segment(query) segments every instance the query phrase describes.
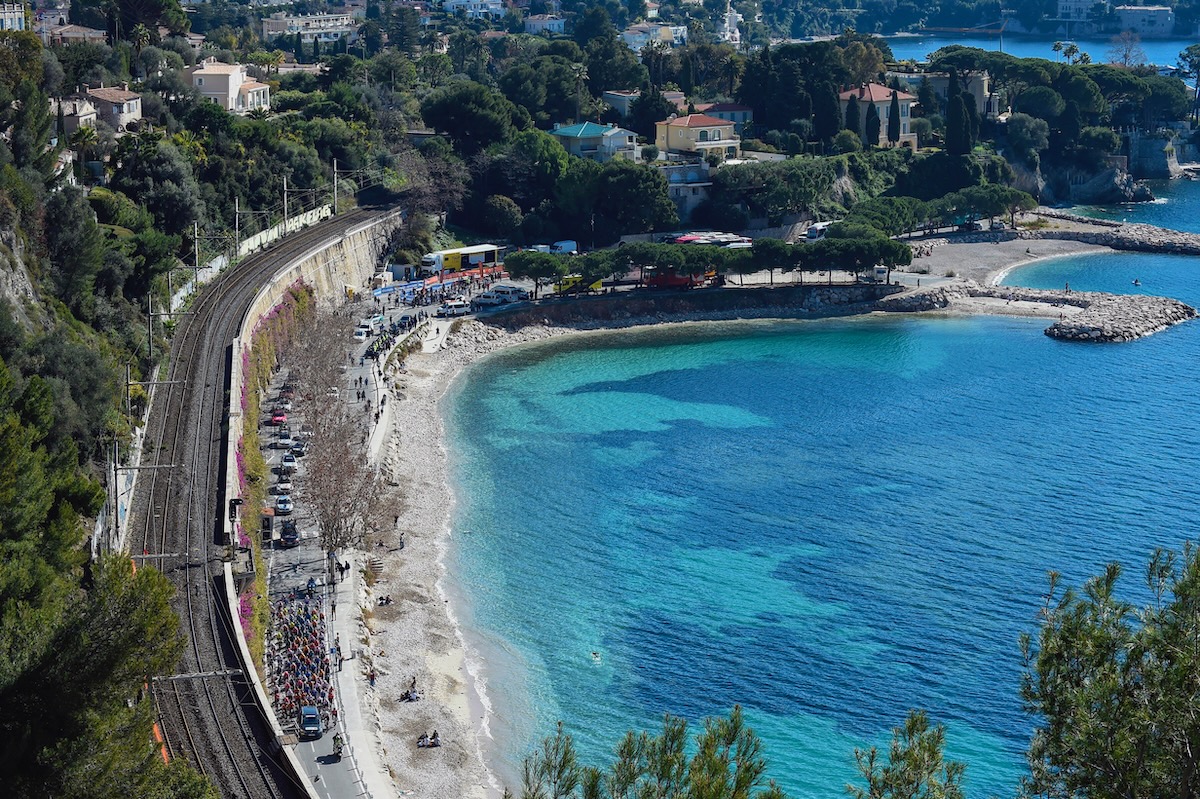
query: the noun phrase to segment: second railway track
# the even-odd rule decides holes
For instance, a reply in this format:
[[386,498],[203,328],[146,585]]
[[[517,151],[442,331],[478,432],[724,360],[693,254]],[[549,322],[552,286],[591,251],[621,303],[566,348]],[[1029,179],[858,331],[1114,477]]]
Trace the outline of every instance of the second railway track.
[[358,209],[286,238],[273,249],[249,257],[202,289],[173,337],[167,382],[160,387],[148,425],[142,465],[173,467],[149,470],[139,482],[133,504],[134,523],[130,528],[130,547],[141,546],[176,586],[174,604],[188,642],[175,679],[156,682],[154,694],[170,756],[185,758],[214,782],[223,797],[286,799],[301,795],[288,770],[272,750],[273,738],[244,677],[227,675],[240,668],[222,586],[223,528],[222,486],[230,345],[255,294],[279,268],[323,243],[385,213],[376,209]]

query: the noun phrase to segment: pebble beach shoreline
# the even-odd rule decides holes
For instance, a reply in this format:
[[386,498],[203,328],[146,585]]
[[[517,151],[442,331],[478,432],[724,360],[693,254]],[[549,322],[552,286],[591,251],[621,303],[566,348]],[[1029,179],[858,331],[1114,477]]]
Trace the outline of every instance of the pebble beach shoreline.
[[[561,327],[534,323],[511,332],[469,319],[456,325],[452,334],[446,322],[427,333],[424,351],[412,354],[401,371],[392,373],[393,399],[392,427],[382,459],[383,474],[402,487],[406,503],[395,528],[366,553],[382,562],[382,572],[363,600],[366,638],[377,673],[376,687],[363,690],[364,712],[379,738],[379,758],[390,774],[397,796],[491,798],[501,796],[504,787],[486,765],[491,736],[486,677],[469,672],[466,644],[446,588],[446,555],[450,542],[454,504],[441,403],[457,377],[471,364],[494,352],[520,344],[563,335],[667,323],[700,323],[724,319],[780,317],[779,309],[764,308],[761,313],[741,311],[724,314],[635,317]],[[954,243],[936,248],[934,258],[915,263],[913,267],[954,263],[960,276],[989,287],[1011,269],[1042,258],[1108,249],[1078,242],[1038,242],[1019,241],[999,243]],[[983,290],[973,292],[953,291],[956,301],[941,313],[1035,316],[1050,319],[1082,313],[1084,308],[1058,306],[1052,296]],[[444,743],[439,750],[418,749],[415,743],[419,735],[437,729]],[[399,699],[415,676],[423,700],[409,704]],[[377,607],[375,598],[390,595],[395,603]]]

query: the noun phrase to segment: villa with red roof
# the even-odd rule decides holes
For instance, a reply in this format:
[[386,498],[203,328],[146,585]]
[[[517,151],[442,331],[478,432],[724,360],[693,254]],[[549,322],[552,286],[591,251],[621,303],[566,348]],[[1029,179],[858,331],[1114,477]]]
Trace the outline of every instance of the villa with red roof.
[[[914,95],[901,91],[895,91],[889,87],[876,83],[866,83],[839,93],[839,107],[842,121],[844,119],[851,97],[857,97],[859,104],[859,118],[861,126],[865,124],[868,104],[874,104],[880,121],[879,142],[870,143],[876,146],[888,146],[887,132],[893,92],[897,97],[900,109],[900,137],[897,146],[909,147],[915,150],[917,146],[917,134],[910,132],[911,108],[916,99]],[[858,132],[863,135],[861,127]]]
[[712,154],[720,161],[740,157],[740,138],[735,132],[735,123],[704,114],[697,113],[680,116],[673,115],[666,120],[656,123],[656,146],[664,153],[691,153],[705,158]]

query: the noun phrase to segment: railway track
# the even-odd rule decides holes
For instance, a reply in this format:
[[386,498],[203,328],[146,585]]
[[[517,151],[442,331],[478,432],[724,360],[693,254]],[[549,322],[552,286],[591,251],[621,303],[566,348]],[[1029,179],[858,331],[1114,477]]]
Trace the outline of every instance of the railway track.
[[130,531],[131,549],[139,544],[177,588],[173,603],[188,642],[175,676],[155,681],[154,694],[161,727],[171,756],[186,759],[212,780],[224,798],[285,799],[301,795],[282,759],[272,751],[273,737],[239,668],[231,622],[225,609],[223,578],[223,449],[232,340],[255,293],[283,265],[325,242],[387,212],[379,209],[357,209],[285,238],[273,249],[249,257],[203,288],[176,331],[172,344],[168,382],[160,386],[148,427],[142,465],[171,466],[148,470],[138,482]]

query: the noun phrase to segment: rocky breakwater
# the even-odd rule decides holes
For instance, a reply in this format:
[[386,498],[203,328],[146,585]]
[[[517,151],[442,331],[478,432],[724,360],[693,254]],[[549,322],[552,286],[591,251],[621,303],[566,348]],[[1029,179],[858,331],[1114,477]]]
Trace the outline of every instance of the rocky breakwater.
[[1066,228],[1033,230],[1023,229],[1016,232],[1016,237],[1023,239],[1069,239],[1120,250],[1187,255],[1200,255],[1200,234],[1188,233],[1144,224],[1095,219],[1053,209],[1039,208],[1035,215],[1068,223]]
[[1174,325],[1197,317],[1197,310],[1171,298],[1136,295],[1114,295],[1094,292],[1084,294],[1090,301],[1084,311],[1069,318],[1057,321],[1044,331],[1047,336],[1072,341],[1095,342],[1118,342],[1131,341],[1166,329]]
[[[875,305],[877,310],[895,312],[923,312],[957,308],[971,312],[1019,315],[1032,304],[1040,306],[1041,316],[1060,317],[1045,330],[1046,335],[1064,340],[1088,342],[1121,342],[1134,340],[1197,317],[1196,309],[1174,299],[1140,295],[1118,295],[1096,292],[1046,290],[1001,286],[981,286],[970,281],[956,281],[936,286],[908,291],[880,299]],[[981,299],[985,302],[970,302]]]

